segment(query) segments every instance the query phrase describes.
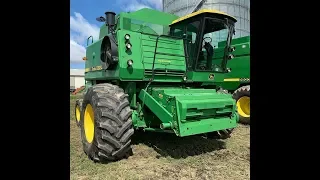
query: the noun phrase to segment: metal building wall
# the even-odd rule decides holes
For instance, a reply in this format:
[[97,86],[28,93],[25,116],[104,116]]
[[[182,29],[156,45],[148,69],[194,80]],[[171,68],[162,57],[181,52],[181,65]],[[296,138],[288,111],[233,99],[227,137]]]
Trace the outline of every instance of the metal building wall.
[[85,80],[83,76],[70,76],[70,87],[71,89],[75,89],[85,85]]
[[84,77],[83,77],[77,76],[79,77],[75,77],[75,87],[78,88],[85,85],[85,81]]
[[75,77],[74,76],[70,76],[70,89],[75,89]]
[[85,80],[84,78],[85,74],[85,70],[83,69],[70,69],[70,89],[75,89],[80,87],[84,85],[85,85]]
[[[237,19],[236,28],[236,34],[234,38],[246,36],[250,35],[250,0],[202,0],[204,1],[198,0],[163,0],[163,11],[165,12],[174,14],[179,16],[183,16],[190,13],[195,9],[197,10],[206,9],[214,9],[222,11],[228,13],[229,15],[233,16]],[[199,7],[195,7],[198,5],[199,3]]]

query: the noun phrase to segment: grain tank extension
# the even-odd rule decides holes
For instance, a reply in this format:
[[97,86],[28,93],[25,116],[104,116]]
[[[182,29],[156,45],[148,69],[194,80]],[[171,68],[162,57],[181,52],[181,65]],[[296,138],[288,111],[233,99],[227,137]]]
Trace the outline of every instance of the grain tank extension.
[[234,95],[232,96],[236,101],[238,111],[239,115],[239,122],[246,124],[250,124],[250,36],[246,36],[239,38],[233,39],[232,46],[237,50],[233,53],[234,57],[230,62],[229,60],[227,67],[233,70],[229,73],[223,74],[224,78],[218,78],[222,81],[218,82],[215,82],[215,85],[219,86],[227,90]]
[[[121,159],[131,155],[131,138],[135,131],[140,130],[167,133],[172,133],[180,137],[195,135],[203,135],[209,137],[218,137],[222,138],[229,137],[239,118],[237,113],[235,101],[231,95],[213,88],[202,88],[202,83],[221,81],[217,75],[231,72],[227,67],[228,61],[233,58],[234,49],[230,46],[234,30],[236,19],[222,12],[213,10],[202,10],[180,18],[174,15],[150,9],[143,9],[128,13],[123,12],[117,15],[111,11],[96,19],[104,23],[100,29],[100,35],[95,42],[90,37],[87,42],[93,42],[87,47],[85,61],[85,70],[86,90],[82,99],[77,100],[76,112],[78,112],[77,121],[81,130],[81,135],[84,151],[93,161],[116,160]],[[212,46],[212,39],[219,36],[220,41],[227,41],[222,46]]]

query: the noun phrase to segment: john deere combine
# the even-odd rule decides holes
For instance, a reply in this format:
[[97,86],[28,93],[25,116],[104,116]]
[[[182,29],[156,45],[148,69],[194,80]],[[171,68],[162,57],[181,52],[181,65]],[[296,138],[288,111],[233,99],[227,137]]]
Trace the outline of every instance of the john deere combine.
[[[246,124],[250,124],[250,36],[244,36],[246,37],[237,38],[232,40],[232,45],[237,51],[233,52],[234,58],[228,62],[227,67],[233,70],[229,73],[223,74],[217,74],[217,76],[224,76],[224,78],[217,78],[221,81],[216,81],[213,83],[203,83],[206,85],[210,84],[219,86],[233,94],[233,97],[236,101],[240,122]],[[224,42],[220,42],[219,46],[223,46]]]
[[[235,49],[230,46],[234,30],[236,19],[222,12],[211,10],[202,10],[180,18],[174,15],[148,9],[142,9],[136,12],[126,13],[121,13],[116,16],[114,12],[105,12],[106,16],[96,19],[106,23],[101,27],[99,39],[87,47],[85,62],[86,91],[83,98],[77,101],[76,110],[77,120],[81,130],[81,135],[84,151],[93,161],[114,160],[122,159],[132,153],[130,145],[132,136],[135,131],[139,130],[168,133],[173,133],[180,137],[195,135],[204,135],[208,137],[216,136],[221,138],[228,137],[237,124],[238,118],[235,101],[232,96],[214,88],[201,88],[202,83],[217,82],[223,81],[223,76],[215,76],[217,75],[231,72],[227,67],[227,62],[235,56],[231,55]],[[223,45],[218,44],[219,41],[226,41]]]

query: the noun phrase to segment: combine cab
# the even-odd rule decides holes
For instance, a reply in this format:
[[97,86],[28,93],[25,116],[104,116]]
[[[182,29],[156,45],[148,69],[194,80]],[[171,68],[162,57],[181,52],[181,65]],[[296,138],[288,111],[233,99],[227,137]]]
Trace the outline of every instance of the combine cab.
[[[232,129],[237,126],[238,116],[235,100],[228,94],[213,87],[207,88],[202,87],[202,83],[213,83],[221,80],[222,76],[216,75],[228,73],[227,62],[233,57],[234,48],[230,47],[236,19],[222,12],[213,10],[202,10],[180,18],[174,15],[148,9],[142,9],[136,12],[116,14],[112,12],[105,12],[106,16],[97,18],[97,20],[106,23],[101,27],[99,39],[87,47],[85,60],[86,66],[85,74],[86,88],[83,98],[77,101],[76,109],[84,151],[93,161],[118,160],[131,155],[131,138],[135,131],[139,130],[169,133],[173,133],[181,137],[196,135],[212,136],[224,138],[230,136]],[[223,45],[219,45],[219,41],[227,41]]]

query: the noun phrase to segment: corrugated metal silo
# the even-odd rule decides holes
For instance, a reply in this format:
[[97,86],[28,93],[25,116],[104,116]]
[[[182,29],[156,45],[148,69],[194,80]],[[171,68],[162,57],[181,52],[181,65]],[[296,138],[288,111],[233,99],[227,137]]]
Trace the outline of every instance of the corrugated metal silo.
[[165,12],[174,14],[178,16],[183,16],[197,10],[206,9],[214,9],[222,11],[227,13],[232,16],[233,16],[237,19],[236,28],[236,34],[234,38],[246,36],[250,35],[250,0],[163,0],[163,11]]

